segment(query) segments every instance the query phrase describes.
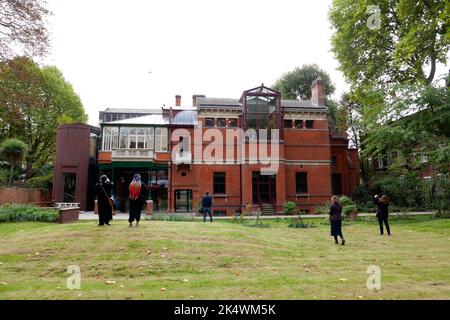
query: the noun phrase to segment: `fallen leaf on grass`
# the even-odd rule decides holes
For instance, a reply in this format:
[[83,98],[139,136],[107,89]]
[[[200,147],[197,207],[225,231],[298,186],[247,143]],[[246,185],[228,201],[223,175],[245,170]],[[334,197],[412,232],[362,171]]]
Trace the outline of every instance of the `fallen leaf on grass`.
[[110,280],[105,281],[106,284],[116,284],[116,281]]
[[340,278],[342,279],[338,279],[342,282],[346,282],[348,280],[344,278]]
[[164,292],[164,291],[168,290],[165,288],[161,288],[160,291]]

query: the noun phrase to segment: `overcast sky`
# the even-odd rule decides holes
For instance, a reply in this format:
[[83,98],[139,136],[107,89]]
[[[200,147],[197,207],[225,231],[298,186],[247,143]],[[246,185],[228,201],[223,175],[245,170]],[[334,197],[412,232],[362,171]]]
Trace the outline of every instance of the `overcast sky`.
[[182,105],[192,105],[192,94],[204,94],[209,97],[239,98],[243,91],[257,86],[263,83],[270,86],[284,73],[304,64],[316,63],[330,74],[336,86],[336,98],[349,87],[337,69],[338,64],[330,50],[331,31],[327,16],[331,0],[280,0],[276,1],[256,0],[229,0],[225,1],[205,0],[174,1],[126,0],[47,0],[54,15],[49,19],[52,41],[51,54],[44,62],[59,67],[81,98],[92,125],[98,125],[98,112],[107,108],[160,108],[163,104],[174,105],[176,94],[182,94]]

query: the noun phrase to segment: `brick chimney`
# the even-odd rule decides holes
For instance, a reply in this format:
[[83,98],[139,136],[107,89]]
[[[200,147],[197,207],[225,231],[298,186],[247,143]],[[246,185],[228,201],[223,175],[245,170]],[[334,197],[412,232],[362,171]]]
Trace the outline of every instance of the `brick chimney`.
[[203,95],[193,95],[192,100],[193,98],[193,106],[197,106],[197,98],[204,98],[207,96]]
[[175,96],[176,100],[176,104],[174,105],[178,106],[181,106],[181,95],[177,95]]
[[320,76],[315,80],[313,82],[311,88],[311,102],[316,105],[322,108],[325,104],[324,85],[323,81]]

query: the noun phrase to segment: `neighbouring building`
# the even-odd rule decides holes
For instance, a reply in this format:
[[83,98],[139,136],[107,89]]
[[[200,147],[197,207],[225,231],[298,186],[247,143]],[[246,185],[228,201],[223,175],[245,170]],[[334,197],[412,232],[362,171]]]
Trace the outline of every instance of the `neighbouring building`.
[[[81,203],[82,210],[92,210],[94,206],[92,189],[100,174],[107,174],[116,185],[116,196],[126,198],[128,187],[134,173],[141,173],[144,182],[148,183],[155,210],[174,212],[197,212],[202,197],[207,191],[214,197],[214,215],[232,215],[250,206],[261,209],[265,213],[282,213],[284,201],[293,201],[304,211],[313,213],[315,207],[328,201],[332,194],[343,194],[351,196],[354,189],[359,183],[359,160],[357,150],[348,148],[348,138],[344,135],[339,135],[330,120],[328,109],[325,105],[323,82],[320,78],[313,83],[311,101],[282,100],[280,93],[263,85],[243,92],[240,99],[209,98],[202,95],[194,95],[188,106],[181,106],[181,96],[176,96],[175,105],[156,110],[108,109],[100,113],[100,129],[84,125],[65,125],[59,126],[55,172],[54,197],[56,201],[74,200]],[[268,168],[265,159],[276,158],[277,170],[263,173],[260,168]],[[246,133],[244,141],[234,135],[239,130]],[[251,154],[252,150],[257,150],[257,158],[262,161],[254,161]],[[218,144],[219,137],[232,143]],[[267,144],[267,153],[263,154],[262,144]],[[270,129],[278,129],[278,137],[273,133]],[[266,137],[263,133],[265,129],[269,130]],[[225,161],[218,160],[223,155]]]

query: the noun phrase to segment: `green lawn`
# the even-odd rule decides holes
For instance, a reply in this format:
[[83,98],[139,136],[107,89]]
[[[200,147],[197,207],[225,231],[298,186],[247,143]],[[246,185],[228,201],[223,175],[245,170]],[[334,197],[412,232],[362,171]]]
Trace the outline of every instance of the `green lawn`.
[[[293,229],[287,227],[287,222],[271,221],[271,228],[255,228],[227,222],[208,223],[144,221],[139,229],[129,229],[126,222],[116,222],[110,227],[97,227],[93,221],[66,225],[39,223],[0,224],[0,299],[337,299],[450,299],[450,220],[435,220],[425,217],[418,217],[412,220],[392,221],[393,237],[380,236],[375,222],[360,222],[344,226],[347,246],[337,246],[329,235],[329,226],[322,224],[322,220],[313,220],[318,227],[310,229]],[[367,276],[366,270],[369,265],[380,265],[382,274],[382,289],[377,291],[366,289]],[[81,290],[67,290],[66,285],[66,267],[79,264],[82,275]]]

